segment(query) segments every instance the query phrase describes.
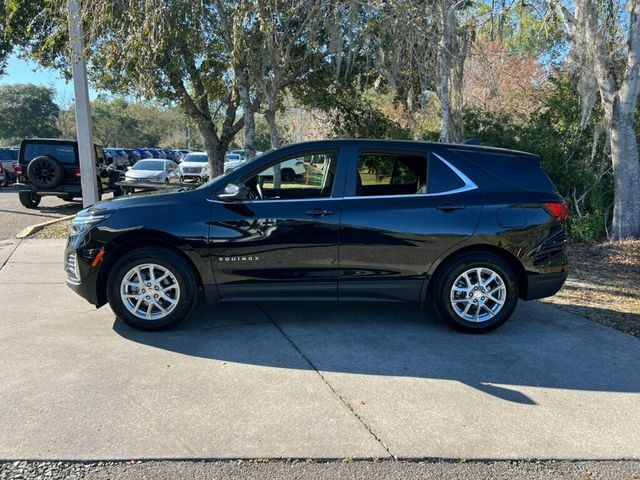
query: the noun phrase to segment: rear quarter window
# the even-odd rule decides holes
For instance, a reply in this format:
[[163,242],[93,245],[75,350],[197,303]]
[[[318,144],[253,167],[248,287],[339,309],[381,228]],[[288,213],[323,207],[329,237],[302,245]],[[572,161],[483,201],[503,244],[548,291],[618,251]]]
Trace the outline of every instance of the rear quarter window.
[[30,162],[33,158],[44,155],[49,156],[64,164],[74,164],[76,161],[75,149],[73,145],[65,144],[30,143],[27,143],[24,148],[24,162],[26,163]]
[[521,189],[536,191],[552,192],[556,193],[557,191],[555,186],[541,167],[540,157],[511,154],[506,154],[490,152],[460,151],[455,152],[469,160],[479,167],[508,184]]
[[456,190],[465,186],[465,182],[448,166],[435,156],[432,153],[429,157],[427,173],[427,193],[442,193]]

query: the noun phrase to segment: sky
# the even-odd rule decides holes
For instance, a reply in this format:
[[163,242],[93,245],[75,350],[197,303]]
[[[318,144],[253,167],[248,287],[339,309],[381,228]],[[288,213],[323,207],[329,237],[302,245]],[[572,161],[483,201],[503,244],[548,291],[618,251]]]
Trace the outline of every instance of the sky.
[[[8,59],[6,73],[0,77],[0,84],[25,83],[31,83],[44,86],[53,87],[57,93],[55,100],[60,106],[65,107],[72,103],[74,96],[72,82],[66,82],[62,75],[57,71],[40,67],[35,63],[29,60],[22,59],[15,55],[11,55]],[[90,97],[93,101],[97,95],[96,91],[90,88]]]

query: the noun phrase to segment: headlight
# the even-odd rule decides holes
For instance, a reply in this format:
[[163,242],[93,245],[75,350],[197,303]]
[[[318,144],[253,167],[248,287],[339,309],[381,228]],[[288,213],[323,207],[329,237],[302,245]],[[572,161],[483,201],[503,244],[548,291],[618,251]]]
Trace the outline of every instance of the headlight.
[[76,235],[80,233],[84,232],[88,230],[93,226],[107,219],[112,213],[93,214],[86,210],[82,210],[75,216],[70,225],[68,231],[69,235]]

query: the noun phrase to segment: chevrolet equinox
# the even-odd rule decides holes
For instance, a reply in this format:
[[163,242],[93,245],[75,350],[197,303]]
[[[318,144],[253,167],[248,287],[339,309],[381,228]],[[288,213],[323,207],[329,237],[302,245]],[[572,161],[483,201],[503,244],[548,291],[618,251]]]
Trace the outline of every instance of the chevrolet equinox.
[[[64,259],[68,285],[98,308],[108,302],[118,318],[134,328],[152,330],[170,327],[187,317],[201,295],[209,302],[286,300],[419,302],[432,304],[438,315],[455,328],[469,332],[485,332],[499,327],[511,316],[519,298],[527,300],[554,295],[566,280],[565,229],[568,208],[543,169],[539,156],[523,152],[469,145],[373,140],[331,140],[294,144],[265,154],[195,188],[107,200],[78,213],[71,225]],[[294,175],[281,175],[281,165],[300,165]]]

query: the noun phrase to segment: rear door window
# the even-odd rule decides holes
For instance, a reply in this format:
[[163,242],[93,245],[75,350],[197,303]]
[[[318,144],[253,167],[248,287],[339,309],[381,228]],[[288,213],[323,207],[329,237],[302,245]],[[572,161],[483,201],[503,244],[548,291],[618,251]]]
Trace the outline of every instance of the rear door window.
[[360,154],[358,165],[358,180],[356,196],[385,196],[417,194],[425,184],[427,164],[426,158],[420,155],[398,153],[400,154],[390,153],[364,152]]
[[24,162],[27,163],[39,156],[49,156],[63,164],[74,164],[76,160],[75,147],[70,144],[63,144],[33,143],[27,143],[24,149]]

